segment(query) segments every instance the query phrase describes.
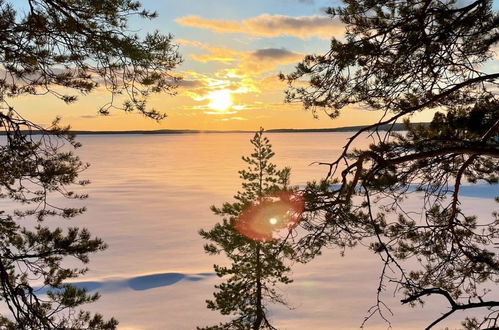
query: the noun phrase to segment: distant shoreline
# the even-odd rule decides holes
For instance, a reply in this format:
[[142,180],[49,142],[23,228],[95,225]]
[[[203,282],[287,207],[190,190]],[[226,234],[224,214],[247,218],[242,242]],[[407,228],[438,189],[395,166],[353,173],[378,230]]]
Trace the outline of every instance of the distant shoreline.
[[[249,130],[231,130],[227,131],[217,130],[200,130],[178,129],[162,129],[160,130],[137,130],[115,131],[90,131],[86,130],[82,131],[77,130],[71,131],[77,135],[123,135],[127,134],[146,135],[159,135],[180,134],[221,133],[227,134],[228,133],[252,133],[255,131]],[[266,130],[266,133],[317,133],[340,132],[355,132],[368,126],[366,125],[360,125],[358,126],[349,126],[334,128],[321,128],[315,129],[311,128],[299,129],[272,129]],[[403,123],[397,123],[394,125],[383,125],[378,128],[385,131],[390,128],[394,131],[402,131],[406,129]],[[31,134],[40,134],[40,131],[31,131]],[[413,123],[413,125],[421,124],[424,125],[428,125],[428,123]],[[6,135],[5,131],[1,131],[0,135]],[[29,131],[22,131],[27,133]]]

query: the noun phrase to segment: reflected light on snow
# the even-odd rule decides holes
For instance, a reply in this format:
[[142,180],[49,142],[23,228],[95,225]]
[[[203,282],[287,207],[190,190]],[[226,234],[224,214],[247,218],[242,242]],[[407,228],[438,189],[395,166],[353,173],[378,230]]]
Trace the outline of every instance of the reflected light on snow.
[[270,196],[266,196],[258,203],[252,205],[243,211],[236,223],[236,229],[242,234],[251,239],[261,241],[270,241],[284,236],[297,226],[304,208],[303,196],[289,192],[280,192]]

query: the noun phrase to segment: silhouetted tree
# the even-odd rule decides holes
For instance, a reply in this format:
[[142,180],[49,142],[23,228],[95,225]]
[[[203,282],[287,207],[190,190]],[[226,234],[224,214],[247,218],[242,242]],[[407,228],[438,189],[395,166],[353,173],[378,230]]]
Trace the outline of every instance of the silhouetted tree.
[[[55,216],[71,218],[83,212],[83,208],[62,207],[53,203],[61,195],[68,198],[81,199],[87,196],[70,191],[70,185],[85,185],[88,181],[78,180],[78,174],[87,167],[71,150],[80,146],[66,128],[59,127],[57,119],[51,127],[45,128],[22,117],[11,105],[11,100],[21,96],[51,94],[67,103],[75,102],[78,94],[86,94],[100,87],[111,95],[110,102],[102,106],[100,112],[105,115],[113,108],[139,112],[158,121],[165,115],[146,107],[145,99],[150,92],[172,92],[178,80],[170,72],[180,61],[171,36],[153,33],[141,38],[127,29],[128,18],[135,15],[150,19],[157,15],[142,9],[140,3],[128,0],[32,0],[11,2],[0,0],[0,126],[5,136],[1,137],[0,154],[0,199],[18,203],[18,209],[0,211],[0,299],[11,315],[0,316],[0,328],[5,329],[115,329],[117,323],[114,319],[104,320],[102,316],[78,310],[79,305],[97,300],[98,294],[87,295],[86,290],[77,288],[63,282],[85,273],[86,269],[74,266],[73,258],[84,263],[88,262],[89,255],[107,247],[100,239],[92,237],[86,229],[70,228],[64,230],[45,223],[47,217]],[[45,109],[28,109],[37,112]]]
[[[479,219],[460,208],[460,194],[463,182],[497,184],[499,165],[499,101],[497,93],[498,73],[485,63],[494,57],[493,49],[499,39],[499,17],[492,7],[492,1],[480,0],[463,2],[442,0],[383,1],[379,0],[346,0],[343,7],[327,10],[331,16],[339,17],[346,27],[345,40],[332,39],[330,51],[323,55],[308,55],[293,74],[281,77],[291,83],[286,95],[288,101],[298,100],[314,112],[322,108],[333,118],[350,106],[380,111],[382,119],[352,135],[338,159],[328,164],[329,172],[324,182],[308,184],[307,220],[300,223],[310,232],[299,244],[305,257],[312,257],[325,245],[349,247],[366,241],[385,263],[380,278],[377,303],[370,316],[377,312],[384,318],[384,307],[380,294],[388,281],[396,283],[403,293],[402,303],[422,302],[429,295],[439,295],[448,301],[450,309],[428,326],[432,327],[456,311],[487,311],[484,318],[467,318],[462,325],[467,329],[498,328],[499,301],[487,299],[485,288],[493,288],[498,280],[499,262],[494,247],[499,235],[499,217],[495,212],[490,219]],[[434,118],[429,125],[410,125],[410,116],[424,111],[434,114]],[[381,132],[379,127],[404,119],[407,124],[407,133]],[[421,210],[417,215],[402,202],[410,195],[423,196]],[[367,150],[353,150],[351,144],[368,133],[373,142]],[[306,78],[310,84],[293,86],[294,82]]]
[[262,128],[251,141],[255,151],[249,156],[241,158],[248,164],[247,169],[239,171],[243,189],[234,196],[236,203],[226,203],[220,208],[212,206],[213,213],[224,217],[223,222],[217,224],[209,231],[201,230],[200,235],[211,242],[205,245],[205,252],[213,255],[223,253],[231,260],[231,265],[227,267],[218,265],[213,266],[218,277],[229,277],[221,284],[215,286],[219,290],[214,293],[214,300],[207,300],[208,309],[219,310],[222,315],[236,315],[234,319],[216,326],[197,329],[275,329],[268,320],[268,303],[287,304],[275,288],[278,283],[287,284],[293,282],[285,275],[290,271],[289,260],[293,253],[290,242],[290,235],[299,219],[303,202],[288,186],[290,168],[279,170],[270,161],[274,154],[268,139],[264,137]]

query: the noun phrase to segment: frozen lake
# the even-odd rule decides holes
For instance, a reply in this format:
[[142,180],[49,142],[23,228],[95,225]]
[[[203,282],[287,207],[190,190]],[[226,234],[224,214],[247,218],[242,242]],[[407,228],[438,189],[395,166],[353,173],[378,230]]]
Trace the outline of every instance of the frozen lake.
[[[203,251],[203,241],[197,233],[200,228],[209,228],[220,219],[210,213],[209,206],[232,200],[233,194],[241,187],[237,171],[244,166],[240,156],[249,154],[251,133],[225,134],[141,135],[90,135],[77,138],[84,145],[77,153],[92,166],[81,176],[93,182],[84,189],[91,195],[84,203],[89,209],[85,214],[72,220],[72,224],[89,228],[93,234],[103,238],[110,247],[105,251],[91,257],[90,270],[82,280],[89,289],[97,289],[102,295],[101,301],[88,307],[120,321],[119,329],[193,329],[197,326],[214,325],[223,319],[219,314],[206,309],[204,300],[210,298],[218,279],[213,275],[212,264],[225,262],[223,257],[217,258],[206,255]],[[359,249],[347,252],[343,259],[336,250],[329,250],[308,265],[295,265],[292,276],[294,283],[281,287],[293,310],[280,307],[272,309],[271,318],[278,329],[358,329],[371,306],[375,303],[377,283],[381,265],[376,256],[365,250]],[[290,166],[292,170],[291,183],[298,186],[310,180],[322,178],[327,168],[308,165],[316,161],[329,161],[338,155],[349,133],[276,133],[268,134],[276,154],[273,161],[280,166]],[[393,329],[421,329],[448,309],[438,297],[422,308],[401,307],[397,297],[393,298],[393,288],[388,288],[385,295],[395,315],[391,319]],[[477,191],[469,189],[461,207],[475,209],[478,216],[489,217],[496,204],[493,200],[493,191],[487,188]],[[388,325],[378,318],[374,318],[367,324],[366,329],[386,329]],[[460,323],[450,321],[441,325],[452,328]]]

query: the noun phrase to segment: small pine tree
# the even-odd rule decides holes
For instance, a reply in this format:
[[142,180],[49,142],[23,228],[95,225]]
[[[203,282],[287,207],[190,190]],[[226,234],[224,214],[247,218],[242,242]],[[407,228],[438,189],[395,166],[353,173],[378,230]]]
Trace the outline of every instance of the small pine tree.
[[268,138],[263,136],[263,129],[259,130],[251,141],[255,151],[248,157],[241,157],[248,165],[246,169],[239,171],[243,189],[234,196],[236,202],[223,204],[221,208],[211,207],[213,212],[224,217],[222,223],[218,223],[209,231],[200,230],[200,235],[211,243],[205,244],[205,250],[208,254],[215,255],[224,252],[231,261],[231,265],[227,267],[214,265],[215,272],[220,277],[228,277],[224,283],[215,286],[218,291],[214,293],[214,300],[207,300],[207,307],[212,310],[219,310],[222,315],[235,315],[234,319],[215,326],[200,328],[204,330],[227,329],[276,329],[269,323],[267,307],[269,303],[287,304],[276,290],[276,283],[287,284],[293,281],[285,275],[291,270],[286,262],[293,255],[293,249],[288,239],[288,235],[297,224],[302,206],[301,198],[288,187],[290,168],[279,170],[269,161],[274,155]]

